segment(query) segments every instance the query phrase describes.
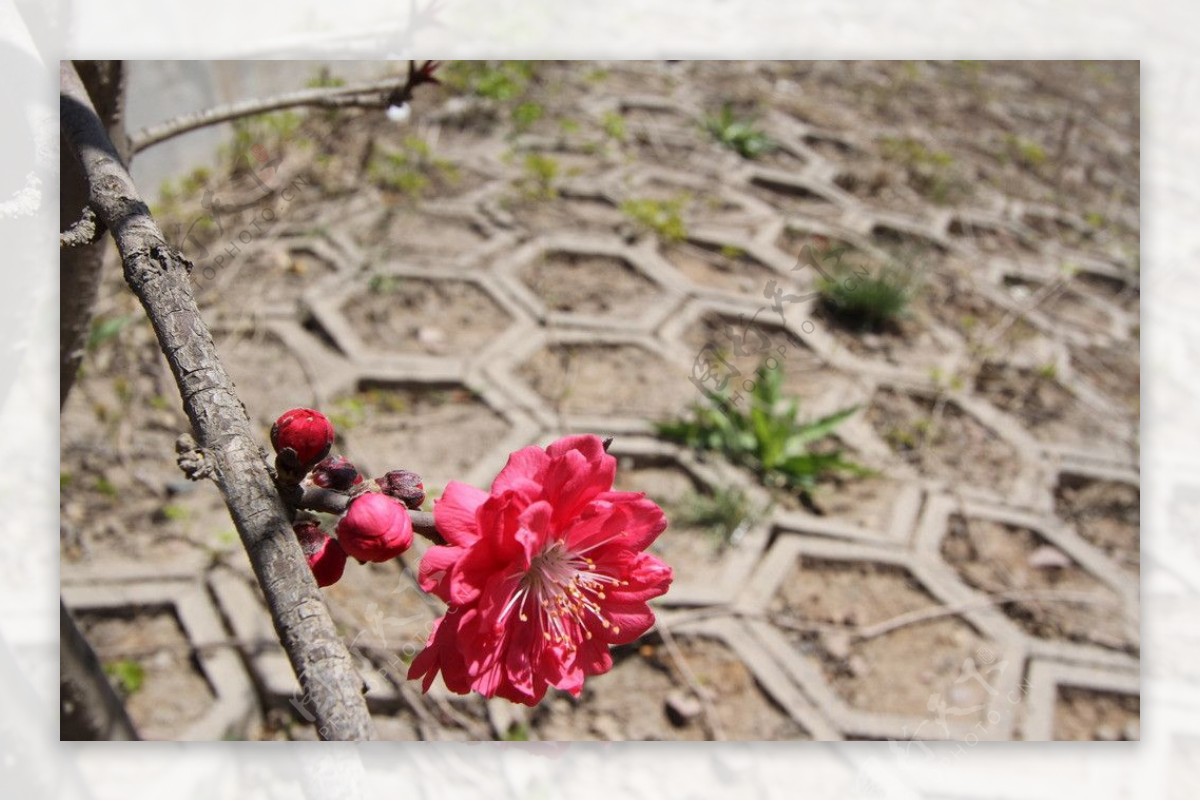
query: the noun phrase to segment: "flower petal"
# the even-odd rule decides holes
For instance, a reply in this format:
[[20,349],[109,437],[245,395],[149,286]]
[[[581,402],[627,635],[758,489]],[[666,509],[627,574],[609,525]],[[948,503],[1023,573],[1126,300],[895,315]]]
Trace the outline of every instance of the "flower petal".
[[526,486],[530,483],[540,484],[546,467],[550,461],[545,451],[537,446],[529,446],[511,454],[505,466],[493,481],[490,492],[494,496],[509,490]]
[[533,558],[543,550],[553,537],[551,526],[551,518],[555,511],[549,502],[543,500],[535,502],[522,511],[518,519],[519,527],[515,536],[524,549],[524,560],[521,569],[528,569]]
[[590,463],[581,451],[569,451],[561,456],[553,459],[546,471],[544,482],[544,497],[553,505],[555,525],[561,528],[578,516],[585,506],[600,493],[610,490],[615,473],[615,460],[608,456],[605,464]]
[[615,466],[615,458],[607,454],[604,449],[603,440],[593,434],[583,434],[564,437],[557,440],[546,448],[547,455],[552,458],[559,457],[571,451],[578,451],[591,463],[598,463],[603,459],[610,459]]
[[645,603],[619,603],[611,600],[605,605],[604,614],[611,626],[606,629],[601,629],[603,638],[611,643],[622,644],[631,642],[645,633],[654,623],[654,614]]
[[[584,641],[579,648],[576,663],[584,675],[598,675],[606,672],[614,665],[607,643],[600,639],[594,637]],[[559,689],[566,689],[564,686]]]
[[468,546],[480,537],[477,516],[479,508],[488,499],[488,494],[482,490],[458,481],[450,481],[441,495],[434,503],[434,514],[435,524],[440,534],[452,545]]
[[454,566],[461,557],[466,553],[466,549],[455,546],[439,546],[435,545],[427,549],[421,560],[419,570],[419,584],[423,591],[434,594],[443,600],[449,602],[450,576]]
[[457,643],[457,630],[472,613],[459,611],[449,613],[435,623],[424,649],[413,661],[407,673],[408,680],[423,676],[423,690],[428,691],[440,670],[447,688],[456,693],[464,694],[470,691],[470,676]]

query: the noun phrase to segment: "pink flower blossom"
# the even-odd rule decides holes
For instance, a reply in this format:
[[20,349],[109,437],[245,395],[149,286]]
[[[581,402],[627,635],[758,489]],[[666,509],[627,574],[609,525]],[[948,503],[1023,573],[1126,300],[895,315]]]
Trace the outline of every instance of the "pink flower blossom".
[[641,493],[612,491],[616,464],[597,436],[585,435],[562,438],[545,449],[532,446],[513,453],[488,492],[452,481],[434,507],[435,524],[449,544],[429,548],[420,566],[420,585],[449,604],[449,611],[437,621],[425,647],[410,667],[408,678],[422,677],[426,691],[440,671],[449,690],[464,694],[472,690],[530,705],[538,703],[551,685],[578,697],[586,676],[604,673],[613,665],[608,646],[632,641],[650,629],[655,619],[646,602],[667,592],[673,571],[645,550],[668,525],[661,509]]
[[413,544],[413,528],[407,509],[397,500],[381,493],[367,492],[352,499],[346,512],[336,527],[339,542],[349,556],[364,562],[381,562],[388,561],[402,554]]

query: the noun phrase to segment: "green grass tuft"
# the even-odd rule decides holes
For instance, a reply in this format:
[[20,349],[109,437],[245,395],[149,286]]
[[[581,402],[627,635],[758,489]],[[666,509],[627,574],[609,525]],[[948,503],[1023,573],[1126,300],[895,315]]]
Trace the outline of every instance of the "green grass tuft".
[[653,233],[665,243],[679,243],[687,237],[687,229],[682,217],[682,211],[689,198],[685,197],[678,197],[670,200],[644,199],[632,199],[620,203],[620,211],[641,228]]
[[717,489],[713,494],[690,494],[672,507],[669,517],[673,524],[702,529],[726,545],[734,540],[738,533],[753,522],[759,516],[743,490],[734,487]]
[[851,407],[810,422],[799,421],[799,402],[794,398],[785,399],[782,395],[782,370],[763,365],[756,370],[754,387],[747,398],[732,397],[727,391],[706,393],[707,402],[694,405],[690,418],[657,423],[656,428],[659,435],[703,452],[718,453],[734,464],[752,470],[766,486],[798,492],[802,499],[808,499],[820,480],[841,475],[869,475],[870,471],[845,458],[840,448],[816,450],[810,447],[830,436],[839,425],[857,411],[859,407]]
[[132,660],[120,660],[107,663],[102,667],[106,673],[125,697],[135,693],[142,687],[145,677],[145,670],[141,664]]
[[716,141],[747,159],[755,159],[775,149],[777,145],[762,131],[756,127],[749,121],[738,119],[727,103],[718,114],[706,117],[704,127]]
[[817,282],[822,301],[828,310],[846,325],[860,329],[877,330],[895,322],[904,313],[919,287],[919,281],[915,274],[897,264],[889,264],[872,272],[866,269],[843,270]]

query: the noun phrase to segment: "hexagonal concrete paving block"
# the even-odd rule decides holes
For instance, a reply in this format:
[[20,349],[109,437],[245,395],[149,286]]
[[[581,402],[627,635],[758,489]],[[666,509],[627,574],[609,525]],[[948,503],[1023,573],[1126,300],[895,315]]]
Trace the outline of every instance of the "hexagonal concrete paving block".
[[954,569],[982,603],[990,603],[1029,638],[1034,654],[1067,655],[1082,661],[1121,666],[1130,664],[1140,647],[1138,585],[1106,555],[1062,523],[1048,516],[975,501],[939,496],[928,503],[918,535],[918,550]]
[[1086,470],[1066,468],[1060,471],[1054,489],[1054,507],[1057,517],[1072,527],[1079,536],[1103,552],[1118,565],[1131,572],[1130,582],[1135,584],[1140,565],[1140,506],[1141,494],[1137,475],[1130,471],[1098,470],[1094,467]]
[[1116,672],[1035,659],[1030,668],[1026,691],[1025,716],[1020,726],[1021,738],[1028,741],[1095,740],[1140,740],[1140,684],[1137,672]]
[[1042,449],[1051,453],[1080,453],[1107,460],[1130,463],[1137,458],[1137,434],[1135,423],[1107,404],[1103,398],[1089,394],[1086,388],[1075,384],[1067,377],[1060,376],[1053,365],[1037,369],[985,363],[976,376],[975,389],[978,394],[1012,419],[1014,424],[1023,427]]
[[946,604],[937,575],[919,570],[895,549],[836,542],[809,537],[783,536],[777,539],[739,600],[737,609],[753,615],[750,625],[754,633],[837,729],[852,737],[918,739],[961,739],[970,731],[980,739],[1006,739],[1013,724],[1013,711],[996,700],[1018,683],[1023,657],[1011,642],[995,642],[984,634],[968,608],[960,611]]
[[[1007,426],[1001,416],[989,407],[961,394],[939,395],[936,391],[900,385],[880,385],[864,416],[878,437],[897,457],[899,464],[909,466],[912,472],[955,487],[969,495],[1027,505],[1044,503],[1043,483],[1046,469],[1037,459],[1038,450],[1034,441],[1019,429]],[[1020,466],[1019,471],[996,466],[1015,464]]]
[[784,377],[783,392],[800,400],[800,412],[806,418],[819,417],[850,406],[863,404],[870,398],[871,384],[865,380],[838,370],[811,348],[805,338],[784,326],[777,315],[760,307],[751,311],[749,305],[715,301],[700,300],[690,302],[661,329],[663,338],[682,346],[694,367],[693,372],[710,391],[722,386],[729,391],[749,392],[758,366],[781,370]]
[[788,215],[821,220],[831,220],[839,217],[855,199],[834,184],[811,177],[811,170],[800,173],[766,168],[754,168],[748,174],[748,192],[760,200]]
[[118,627],[104,644],[98,631],[88,635],[104,660],[141,664],[139,687],[132,690],[131,708],[141,702],[152,705],[130,710],[142,736],[179,740],[208,741],[244,737],[250,722],[260,715],[253,686],[202,586],[194,581],[144,581],[133,584],[102,584],[63,586],[63,600],[72,613],[89,615]]
[[514,313],[489,284],[489,279],[464,270],[444,268],[435,271],[399,264],[382,264],[325,293],[309,297],[309,304],[321,327],[329,333],[345,352],[366,363],[376,364],[398,355],[460,360],[465,363],[487,356],[488,345],[502,337],[515,321]]
[[508,362],[494,364],[488,374],[548,427],[628,433],[651,433],[651,421],[681,414],[702,395],[686,381],[687,370],[655,340],[645,337],[588,331],[563,331],[532,337],[508,354]]
[[685,240],[674,243],[665,243],[662,247],[662,258],[677,271],[692,293],[721,298],[747,299],[763,305],[772,295],[770,289],[772,285],[790,288],[789,276],[779,270],[781,258],[776,254],[764,252],[757,243],[743,236],[709,229],[691,230]]
[[506,290],[534,317],[546,326],[597,327],[623,331],[653,328],[669,311],[679,294],[674,276],[669,275],[648,248],[631,248],[614,239],[561,235],[535,239],[502,260],[496,267],[498,280],[504,283]]
[[1060,334],[1068,343],[1084,345],[1105,343],[1125,336],[1127,324],[1121,311],[1090,290],[1076,288],[1076,282],[1062,275],[1052,276],[1025,270],[1011,269],[1000,276],[1000,290],[1021,306],[1027,319],[1035,325]]

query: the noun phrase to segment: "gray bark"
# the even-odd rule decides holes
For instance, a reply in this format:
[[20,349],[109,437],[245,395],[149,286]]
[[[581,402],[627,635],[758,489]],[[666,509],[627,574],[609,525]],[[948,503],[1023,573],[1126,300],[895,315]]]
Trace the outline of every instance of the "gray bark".
[[64,605],[60,603],[60,741],[89,740],[135,740],[139,739],[125,709],[105,677],[100,662]]
[[[108,681],[92,648],[60,602],[60,740],[133,740],[138,738],[121,701]],[[102,241],[60,249],[60,409],[71,390],[85,352],[102,276],[101,268],[108,242]],[[87,62],[80,73],[86,88],[94,101],[101,121],[114,142],[125,143],[124,126],[125,78],[121,61]],[[81,219],[87,206],[87,182],[77,162],[69,156],[64,142],[60,146],[61,184],[60,201],[60,227],[66,227]]]
[[147,313],[179,389],[196,440],[209,462],[268,604],[276,630],[316,718],[319,735],[325,739],[348,740],[371,739],[372,728],[363,693],[364,686],[340,637],[304,558],[250,422],[217,353],[192,293],[187,258],[167,243],[108,138],[73,64],[61,65],[61,134],[80,164],[89,186],[89,203],[113,237],[120,255],[125,279]]
[[[60,249],[60,408],[64,404],[76,377],[85,352],[102,275],[102,263],[109,244],[106,238],[95,242]],[[124,126],[125,73],[120,61],[79,62],[79,74],[94,104],[101,121],[127,166],[128,142]],[[77,161],[70,155],[68,143],[64,140],[60,144],[60,230],[66,230],[82,218],[88,201],[88,184]]]

